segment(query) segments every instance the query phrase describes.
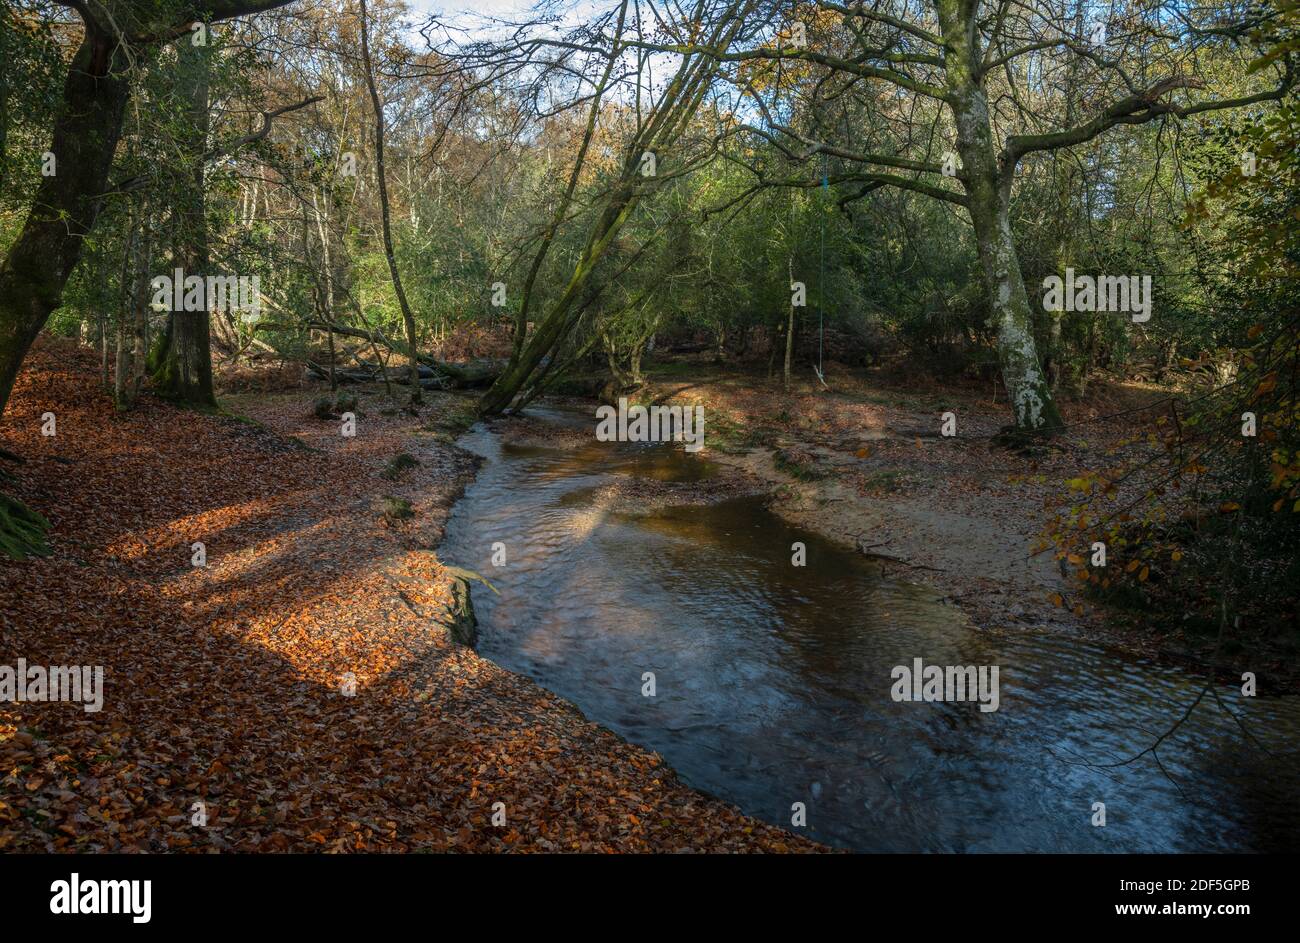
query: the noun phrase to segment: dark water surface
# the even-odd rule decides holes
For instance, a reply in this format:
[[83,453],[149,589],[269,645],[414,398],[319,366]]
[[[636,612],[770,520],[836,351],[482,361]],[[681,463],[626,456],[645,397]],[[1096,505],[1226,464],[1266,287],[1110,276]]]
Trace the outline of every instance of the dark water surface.
[[[689,481],[709,474],[707,460],[669,449],[595,443],[576,450],[510,446],[479,426],[461,442],[489,459],[451,517],[441,557],[484,573],[501,593],[474,587],[482,654],[574,702],[592,719],[665,757],[685,781],[769,822],[790,828],[793,802],[806,804],[808,827],[794,830],[831,844],[864,851],[1262,851],[1300,848],[1300,698],[1244,698],[1234,686],[1213,689],[1269,752],[1253,747],[1211,693],[1153,757],[1106,769],[1150,746],[1180,717],[1205,684],[1198,676],[1048,633],[993,640],[972,629],[928,589],[881,577],[865,559],[787,525],[752,498],[638,514],[620,512],[603,487],[626,475]],[[983,714],[974,703],[898,703],[890,698],[891,669],[920,657],[929,665],[1000,665],[1000,709]],[[791,566],[791,543],[807,545],[807,566]],[[1106,803],[1106,828],[1091,825],[1093,802]],[[506,544],[507,565],[492,566],[492,544]],[[643,672],[655,673],[656,697],[642,696]]]

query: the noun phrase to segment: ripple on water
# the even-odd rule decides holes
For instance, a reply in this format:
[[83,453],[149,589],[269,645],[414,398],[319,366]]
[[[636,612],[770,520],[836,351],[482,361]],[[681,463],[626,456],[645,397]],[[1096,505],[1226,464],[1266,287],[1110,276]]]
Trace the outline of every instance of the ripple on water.
[[[592,445],[565,449],[508,446],[480,427],[462,442],[489,460],[450,518],[443,558],[488,573],[501,596],[474,589],[482,654],[575,702],[590,718],[663,755],[685,780],[771,822],[788,826],[794,801],[807,804],[809,835],[836,845],[871,851],[1187,851],[1296,849],[1300,830],[1294,799],[1300,782],[1298,698],[1243,698],[1235,687],[1216,687],[1207,697],[1158,755],[1118,766],[1161,736],[1203,688],[1202,680],[1176,668],[1146,663],[1079,640],[1029,634],[997,639],[977,632],[927,589],[883,579],[866,560],[783,523],[754,498],[628,514],[606,493],[619,476],[638,475],[661,481],[697,481],[710,470],[699,458],[670,450]],[[929,665],[1000,665],[1000,709],[982,714],[974,704],[896,703],[890,699],[891,669],[920,657]],[[1249,746],[1225,708],[1236,713],[1272,754]],[[806,543],[808,566],[791,566],[791,543]],[[1094,801],[1106,802],[1107,827],[1090,825]],[[492,543],[506,544],[508,565],[492,567]],[[642,697],[642,674],[656,674],[656,697]]]

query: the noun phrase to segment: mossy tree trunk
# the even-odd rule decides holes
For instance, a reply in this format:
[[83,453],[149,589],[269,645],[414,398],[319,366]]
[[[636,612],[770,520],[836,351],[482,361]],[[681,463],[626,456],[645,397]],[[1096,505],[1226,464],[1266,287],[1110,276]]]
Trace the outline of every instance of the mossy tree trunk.
[[[212,48],[210,44],[195,45],[188,33],[177,41],[177,91],[187,105],[182,144],[186,160],[183,183],[179,188],[174,210],[177,229],[174,256],[185,277],[206,277],[210,272],[205,193],[205,158],[209,125],[209,93]],[[212,376],[209,306],[213,301],[205,293],[199,310],[174,310],[170,313],[164,340],[154,364],[153,381],[158,391],[180,402],[209,407],[216,405]],[[184,296],[183,286],[175,294]]]
[[32,556],[44,556],[49,554],[50,549],[45,536],[49,525],[44,517],[21,502],[0,492],[0,555],[19,560]]
[[397,264],[390,222],[390,202],[387,188],[384,150],[385,136],[385,119],[382,101],[378,91],[370,50],[367,6],[365,0],[360,1],[360,28],[361,46],[365,76],[374,114],[375,134],[376,179],[381,213],[381,225],[387,265],[403,319],[407,339],[410,377],[410,400],[414,405],[422,401],[419,377],[419,362],[416,325]]
[[[747,21],[753,5],[744,2],[731,7],[699,37],[701,48],[711,51],[705,56],[696,51],[682,56],[676,71],[656,103],[648,106],[625,153],[619,178],[613,181],[604,198],[604,206],[586,240],[566,286],[523,341],[532,288],[526,288],[516,325],[515,348],[506,369],[479,403],[482,415],[495,415],[509,409],[523,391],[527,400],[537,395],[564,342],[590,302],[600,291],[599,280],[594,278],[598,266],[642,198],[657,186],[655,175],[647,178],[640,171],[645,154],[665,155],[677,147],[706,96],[717,73],[716,50],[726,50]],[[615,63],[621,62],[619,51],[629,4],[621,3],[605,71],[590,104],[586,141],[590,139],[601,101],[601,93]],[[561,215],[557,217],[535,257],[529,284],[541,265]],[[570,185],[571,193],[586,151],[581,148]],[[665,168],[662,162],[657,165],[658,180],[664,180]]]
[[[785,340],[783,370],[783,389],[788,392],[791,385],[791,377],[794,342],[795,308],[792,294],[785,331]],[[788,259],[788,280],[792,290],[793,288],[793,260],[791,255]]]
[[100,210],[129,92],[126,50],[111,34],[89,27],[70,64],[64,91],[64,108],[55,120],[50,151],[55,157],[55,174],[42,177],[24,226],[0,268],[0,412],[4,409],[27,351],[51,313],[61,302],[64,286],[78,260]]

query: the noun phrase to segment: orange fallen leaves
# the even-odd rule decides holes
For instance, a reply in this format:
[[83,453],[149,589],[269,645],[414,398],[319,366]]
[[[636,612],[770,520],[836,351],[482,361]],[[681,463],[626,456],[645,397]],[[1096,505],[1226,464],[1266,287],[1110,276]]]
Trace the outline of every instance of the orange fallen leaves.
[[[239,404],[269,428],[175,409],[146,397],[130,413],[118,414],[98,386],[96,357],[65,342],[42,339],[33,350],[4,419],[0,445],[26,458],[7,488],[51,519],[53,557],[0,566],[0,663],[104,665],[106,703],[98,714],[70,704],[0,703],[0,846],[7,851],[556,851],[809,851],[821,846],[743,816],[734,808],[688,789],[653,755],[588,722],[568,702],[450,642],[437,622],[449,593],[434,552],[448,505],[474,466],[465,452],[419,437],[409,416],[383,417],[377,399],[361,399],[361,433],[353,440],[308,416],[311,392]],[[397,451],[420,452],[421,468],[401,486],[418,513],[410,529],[382,528],[370,506],[376,494],[394,489],[378,472]],[[57,413],[59,436],[40,437],[40,413]],[[205,543],[208,566],[190,566],[191,543]],[[506,803],[508,827],[491,826],[492,803]],[[355,676],[356,696],[341,694],[341,678]],[[208,825],[191,824],[201,801]]]

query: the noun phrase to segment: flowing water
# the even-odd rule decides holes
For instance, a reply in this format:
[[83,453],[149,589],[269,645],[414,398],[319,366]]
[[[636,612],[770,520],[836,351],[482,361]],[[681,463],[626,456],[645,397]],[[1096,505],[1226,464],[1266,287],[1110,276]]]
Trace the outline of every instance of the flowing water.
[[[1158,751],[1124,764],[1171,728],[1205,686],[1197,675],[1046,633],[996,639],[980,633],[927,589],[885,578],[863,558],[786,524],[754,497],[629,514],[607,487],[628,475],[677,482],[708,476],[708,461],[668,448],[605,444],[556,449],[509,445],[480,425],[461,442],[489,460],[451,517],[441,557],[487,575],[501,595],[475,585],[481,654],[576,703],[588,717],[663,755],[688,784],[734,803],[749,814],[790,829],[793,803],[804,803],[807,825],[793,830],[830,844],[862,851],[1267,851],[1300,848],[1300,698],[1243,697],[1236,687],[1216,686]],[[982,713],[976,703],[895,702],[891,671],[920,657],[928,665],[999,665],[1000,708]],[[807,545],[807,566],[791,566],[793,542]],[[506,565],[491,565],[495,542],[506,545]],[[1105,828],[1092,825],[1097,801],[1105,803]],[[643,695],[645,672],[654,672],[655,696]],[[1252,746],[1237,720],[1261,742]]]

